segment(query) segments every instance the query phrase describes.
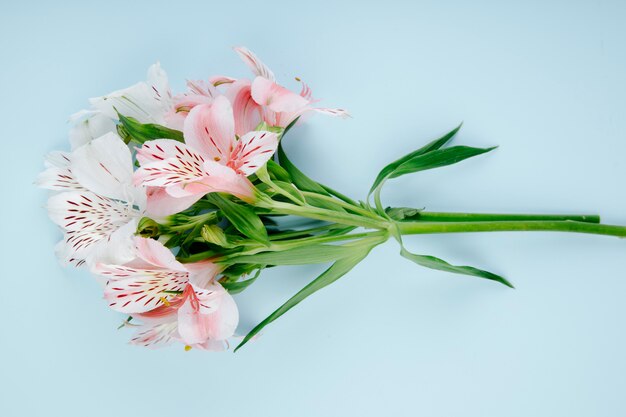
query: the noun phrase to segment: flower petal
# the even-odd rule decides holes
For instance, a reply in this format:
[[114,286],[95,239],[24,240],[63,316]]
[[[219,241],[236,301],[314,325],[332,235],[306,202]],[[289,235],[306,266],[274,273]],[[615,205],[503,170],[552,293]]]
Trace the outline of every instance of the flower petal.
[[187,284],[189,273],[181,271],[165,270],[157,268],[151,269],[134,268],[127,266],[103,264],[97,264],[94,268],[95,273],[109,279],[104,290],[104,296],[111,308],[117,311],[128,313],[143,313],[165,304],[163,301],[176,296],[168,292],[175,292],[182,291]]
[[209,260],[198,262],[185,264],[184,267],[190,274],[189,282],[197,288],[202,289],[210,288],[214,283],[216,276],[224,270],[224,266],[215,263]]
[[253,99],[251,93],[251,84],[249,80],[241,79],[233,83],[226,92],[226,95],[232,104],[235,123],[235,132],[238,136],[242,136],[246,133],[255,129],[262,122],[262,109]]
[[186,299],[178,311],[178,332],[183,341],[188,345],[201,344],[209,340],[223,340],[233,335],[238,323],[239,318],[237,306],[231,296],[219,284],[215,283],[209,289],[199,290],[188,284],[183,295]]
[[165,217],[174,214],[179,213],[190,207],[196,202],[203,197],[203,193],[187,195],[179,197],[174,197],[163,187],[148,187],[146,214],[156,219]]
[[161,68],[158,62],[149,68],[147,81],[138,83],[128,88],[116,91],[105,96],[89,99],[93,107],[112,119],[117,119],[117,111],[128,117],[133,117],[141,123],[151,123],[164,124],[164,116],[171,106],[171,94],[168,83],[166,74]]
[[345,110],[343,109],[321,108],[312,108],[309,110],[314,111],[323,114],[335,117],[346,118],[347,118],[351,117],[349,113]]
[[252,85],[251,95],[259,105],[268,107],[275,112],[295,112],[302,111],[310,103],[307,99],[263,77],[256,77]]
[[138,159],[143,165],[134,173],[134,180],[135,184],[141,184],[151,186],[163,187],[176,184],[182,184],[195,181],[204,178],[206,174],[203,168],[204,159],[202,155],[184,144],[171,140],[159,140],[146,142],[138,152]]
[[158,323],[146,323],[137,328],[137,331],[130,341],[129,343],[133,345],[137,345],[153,349],[167,346],[176,341],[177,329],[177,321],[168,321],[170,322]]
[[184,123],[184,137],[187,144],[205,156],[218,161],[227,157],[234,145],[235,137],[235,125],[232,107],[228,99],[223,96],[218,96],[211,105],[200,105],[196,106],[191,110]]
[[76,180],[72,174],[70,166],[70,154],[58,151],[49,153],[46,157],[46,170],[39,174],[35,182],[36,185],[40,187],[58,191],[77,190],[82,190],[83,188]]
[[107,133],[116,131],[116,125],[114,120],[110,117],[99,111],[84,110],[75,114],[70,117],[70,122],[74,123],[69,133],[69,138],[72,150],[74,150],[81,146],[90,142],[94,139]]
[[171,109],[164,116],[168,127],[182,131],[184,128],[184,122],[190,111],[196,106],[204,104],[210,104],[213,102],[213,98],[208,96],[192,93],[178,96],[173,99],[174,103]]
[[238,142],[231,156],[230,163],[235,169],[247,176],[254,173],[270,159],[275,152],[278,146],[278,134],[266,131],[253,131],[244,135]]
[[130,150],[116,133],[108,133],[73,151],[71,157],[71,171],[78,182],[87,189],[102,196],[125,201],[133,200],[134,188],[132,184],[133,166]]
[[150,265],[155,267],[177,271],[187,272],[187,269],[181,263],[177,261],[173,253],[161,243],[159,241],[152,239],[139,237],[135,237],[134,241],[137,251],[137,256],[142,260]]
[[245,201],[250,202],[255,201],[255,189],[251,182],[247,179],[245,175],[241,175],[231,168],[210,160],[204,162],[204,169],[209,175],[198,185],[207,187],[205,194],[209,192],[225,192],[236,196]]
[[70,191],[57,194],[51,197],[48,201],[47,207],[50,216],[53,221],[67,231],[79,232],[84,231],[104,231],[113,230],[122,225],[127,223],[131,218],[138,215],[137,211],[129,207],[114,200],[99,196],[88,191]]
[[255,75],[263,77],[271,81],[275,81],[275,77],[272,71],[252,52],[248,49],[244,47],[235,47],[234,50]]

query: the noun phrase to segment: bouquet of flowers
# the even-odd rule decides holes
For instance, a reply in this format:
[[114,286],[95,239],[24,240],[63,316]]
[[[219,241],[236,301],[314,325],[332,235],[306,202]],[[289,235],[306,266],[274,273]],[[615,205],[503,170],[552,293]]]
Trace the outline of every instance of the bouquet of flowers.
[[536,215],[427,212],[421,209],[383,206],[380,195],[386,181],[412,173],[450,165],[495,149],[448,145],[461,126],[384,167],[376,177],[365,200],[355,200],[307,176],[289,160],[281,145],[291,127],[315,112],[336,117],[349,117],[345,110],[318,107],[310,88],[302,81],[299,94],[278,84],[272,71],[250,51],[241,47],[234,49],[253,74],[250,80],[218,76],[187,82],[187,91],[173,96],[166,75],[158,63],[149,68],[147,81],[90,101],[91,107],[72,116],[71,152],[51,152],[46,159],[46,168],[38,178],[37,185],[54,191],[47,204],[50,217],[65,233],[55,250],[62,263],[87,268],[103,286],[104,298],[111,309],[128,315],[122,326],[136,328],[130,343],[153,348],[179,342],[187,349],[224,350],[235,333],[240,318],[233,296],[252,285],[264,269],[282,265],[329,263],[329,267],[239,340],[238,349],[268,325],[310,295],[344,276],[373,249],[393,237],[400,244],[400,255],[424,267],[491,280],[512,287],[504,277],[474,267],[453,265],[435,257],[412,253],[402,246],[402,236],[413,234],[507,231],[552,231],[586,233],[626,237],[626,227],[601,224],[598,215]]

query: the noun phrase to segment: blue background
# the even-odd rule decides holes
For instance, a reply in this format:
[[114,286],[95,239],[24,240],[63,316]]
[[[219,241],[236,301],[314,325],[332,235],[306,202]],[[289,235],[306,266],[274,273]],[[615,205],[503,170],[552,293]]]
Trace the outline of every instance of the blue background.
[[[66,119],[92,98],[144,79],[147,67],[159,59],[179,91],[187,78],[202,78],[212,74],[249,75],[229,47],[244,44],[257,53],[286,85],[295,86],[294,75],[306,80],[325,105],[348,108],[355,117],[346,121],[317,116],[289,136],[286,149],[304,172],[352,196],[363,198],[375,174],[383,165],[464,121],[457,142],[477,146],[500,145],[499,150],[460,165],[391,181],[383,196],[387,204],[423,207],[433,210],[524,212],[599,212],[607,222],[626,224],[626,148],[624,120],[626,113],[626,8],[621,1],[323,2],[214,2],[189,0],[184,2],[27,2],[3,2],[0,13],[2,164],[2,298],[0,401],[3,416],[165,416],[169,415],[274,416],[626,416],[625,382],[626,242],[604,237],[539,233],[430,236],[406,238],[409,249],[502,273],[517,285],[516,291],[483,280],[424,270],[399,257],[397,244],[388,242],[339,282],[310,298],[266,329],[261,339],[237,353],[214,354],[171,348],[151,352],[125,344],[131,332],[116,329],[123,316],[107,310],[98,287],[86,272],[60,268],[52,252],[60,234],[44,213],[46,192],[31,186],[47,151],[68,148]],[[245,332],[322,270],[321,265],[270,270],[247,292],[238,298]]]

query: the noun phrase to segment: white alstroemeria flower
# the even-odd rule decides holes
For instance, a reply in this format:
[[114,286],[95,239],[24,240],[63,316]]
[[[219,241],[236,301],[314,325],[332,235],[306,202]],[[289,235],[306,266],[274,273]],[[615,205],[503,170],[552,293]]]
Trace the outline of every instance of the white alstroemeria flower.
[[166,125],[165,116],[173,105],[172,96],[167,75],[158,62],[148,69],[147,81],[138,83],[130,87],[99,97],[90,99],[91,109],[80,111],[70,117],[70,122],[74,124],[70,132],[70,140],[73,150],[109,132],[115,132],[118,118],[116,110],[127,117],[132,117],[143,123],[153,123]]
[[57,245],[57,253],[62,262],[80,265],[86,263],[90,265],[103,260],[121,262],[126,262],[132,260],[132,237],[136,230],[137,220],[142,217],[146,209],[146,187],[132,185],[133,164],[130,150],[116,133],[108,133],[76,149],[70,154],[61,154],[62,158],[40,175],[38,182],[41,187],[57,190],[70,190],[56,194],[49,199],[47,206],[51,219],[65,231],[64,239]]

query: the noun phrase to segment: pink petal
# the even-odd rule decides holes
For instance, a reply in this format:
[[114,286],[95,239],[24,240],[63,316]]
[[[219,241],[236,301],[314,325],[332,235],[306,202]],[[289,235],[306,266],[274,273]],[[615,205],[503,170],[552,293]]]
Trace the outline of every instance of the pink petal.
[[157,240],[135,236],[134,241],[136,248],[138,257],[148,264],[154,267],[177,271],[185,272],[188,270],[181,263],[177,261],[173,253],[161,243]]
[[225,192],[234,195],[247,202],[252,202],[256,199],[255,194],[255,189],[251,182],[247,179],[245,175],[241,175],[231,168],[209,160],[204,162],[204,169],[210,175],[203,180],[203,185],[207,186],[207,192]]
[[224,84],[228,84],[232,83],[236,81],[236,79],[231,77],[219,75],[215,76],[213,76],[209,78],[209,82],[215,86],[216,87],[217,87]]
[[247,176],[254,173],[270,159],[275,152],[278,146],[278,134],[266,131],[253,131],[244,135],[238,142],[231,156],[229,165],[233,166],[237,170]]
[[182,131],[184,128],[184,122],[190,111],[196,106],[204,104],[211,104],[214,98],[204,95],[192,93],[176,96],[174,99],[174,103],[172,107],[164,116],[167,126],[173,129]]
[[275,81],[275,77],[272,71],[253,53],[245,47],[235,47],[234,50],[255,75],[258,76],[263,77],[271,81]]
[[185,264],[184,266],[190,274],[189,282],[196,287],[201,289],[210,287],[217,276],[220,273],[224,270],[224,266],[215,263],[209,260],[198,262]]
[[252,85],[252,96],[259,105],[268,107],[275,112],[297,112],[303,110],[309,103],[307,99],[263,77],[256,77]]
[[223,96],[218,96],[211,105],[198,105],[191,110],[184,123],[184,132],[185,142],[190,146],[205,156],[218,161],[225,158],[231,152],[235,139],[235,125],[232,107],[228,99]]
[[226,97],[228,97],[232,104],[235,122],[235,132],[239,137],[250,131],[254,130],[262,122],[262,109],[253,99],[251,93],[251,84],[249,80],[243,79],[235,82],[231,85],[226,93]]
[[173,197],[164,187],[148,187],[147,194],[148,192],[146,213],[151,217],[158,218],[165,217],[174,214],[179,213],[190,207],[196,202],[203,197],[203,193],[182,196],[178,197]]
[[186,299],[178,311],[178,332],[184,342],[189,345],[204,343],[208,340],[223,340],[233,335],[239,319],[237,306],[231,296],[218,284],[214,284],[210,289],[202,290],[197,290],[189,284],[185,289],[183,295]]

